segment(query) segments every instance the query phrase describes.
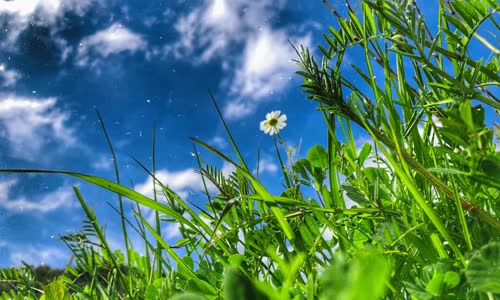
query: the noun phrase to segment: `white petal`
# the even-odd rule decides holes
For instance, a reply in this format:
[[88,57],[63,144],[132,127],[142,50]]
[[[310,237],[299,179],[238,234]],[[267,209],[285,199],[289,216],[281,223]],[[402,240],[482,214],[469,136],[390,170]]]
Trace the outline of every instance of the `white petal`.
[[265,121],[261,121],[260,124],[260,130],[264,130],[264,129],[266,126],[267,122]]

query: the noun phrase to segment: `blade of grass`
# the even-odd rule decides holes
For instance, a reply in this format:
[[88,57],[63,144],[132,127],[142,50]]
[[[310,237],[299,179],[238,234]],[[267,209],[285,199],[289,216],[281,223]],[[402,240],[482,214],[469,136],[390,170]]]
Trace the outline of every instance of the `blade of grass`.
[[[204,142],[193,137],[191,139],[205,148],[234,165],[251,183],[256,192],[264,199],[264,201],[270,204],[276,204],[273,198],[264,186],[251,175],[245,167],[239,165],[224,154]],[[291,241],[295,241],[295,235],[289,224],[285,218],[279,207],[275,206],[271,206],[271,210],[276,218],[287,238]]]

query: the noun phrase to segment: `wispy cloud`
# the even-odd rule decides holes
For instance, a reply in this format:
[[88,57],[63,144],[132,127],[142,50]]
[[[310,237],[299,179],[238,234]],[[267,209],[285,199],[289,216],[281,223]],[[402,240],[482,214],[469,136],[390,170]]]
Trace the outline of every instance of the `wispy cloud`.
[[75,197],[72,188],[68,185],[63,186],[54,191],[45,194],[39,197],[35,197],[35,199],[29,199],[24,196],[12,196],[12,189],[18,184],[18,180],[14,178],[11,178],[0,181],[0,207],[13,214],[22,213],[42,213],[42,214],[54,211],[63,208],[70,208],[76,206]]
[[[288,36],[286,32],[282,30],[273,30],[269,28],[265,28],[252,35],[246,44],[242,60],[242,68],[238,68],[235,74],[234,81],[231,87],[231,93],[244,98],[256,100],[269,96],[272,92],[281,90],[287,84],[289,76],[292,76],[296,69],[296,65],[292,60],[296,55],[292,47],[288,41]],[[306,45],[310,44],[310,37],[306,36],[299,39],[296,43]]]
[[[243,118],[253,113],[261,101],[273,100],[278,93],[285,89],[296,68],[291,59],[296,56],[288,40],[292,40],[296,44],[310,45],[311,39],[310,34],[297,34],[285,29],[275,29],[269,25],[271,20],[284,6],[286,1],[211,0],[206,0],[203,5],[192,10],[186,15],[180,16],[174,26],[179,35],[178,40],[164,47],[165,54],[180,59],[185,59],[195,64],[200,64],[213,61],[218,58],[225,58],[220,61],[222,69],[226,71],[226,77],[223,81],[223,85],[228,89],[231,100],[226,103],[224,110],[225,117],[230,120],[235,120]],[[235,54],[234,47],[243,48]]]
[[147,44],[143,37],[118,23],[114,23],[109,27],[85,38],[81,40],[77,52],[77,64],[80,66],[86,66],[95,67],[100,61],[112,55],[125,52],[134,53],[145,49]]
[[47,247],[47,245],[37,244],[39,245],[10,245],[6,246],[10,253],[9,257],[11,262],[17,266],[21,266],[21,262],[23,261],[31,265],[37,266],[40,265],[58,266],[62,267],[60,262],[65,262],[69,261],[70,255],[69,250],[64,250],[59,248],[53,247]]
[[[296,55],[288,40],[290,38],[284,30],[273,30],[269,28],[263,28],[250,37],[247,41],[243,55],[238,64],[243,66],[235,69],[230,85],[230,93],[235,99],[227,102],[224,112],[225,117],[231,120],[236,120],[251,114],[255,111],[259,103],[264,100],[273,100],[280,91],[284,90],[292,77],[297,67],[292,60]],[[293,43],[309,46],[311,43],[311,37],[307,35],[299,38]]]
[[0,64],[0,86],[7,87],[14,86],[18,80],[19,78],[20,80],[21,76],[17,71],[10,69],[9,69],[4,65],[6,64]]
[[[60,18],[67,12],[71,12],[77,15],[82,15],[87,11],[91,4],[96,5],[93,0],[17,0],[13,1],[0,1],[0,17],[7,19],[9,24],[8,31],[5,31],[7,38],[4,42],[3,46],[10,48],[14,47],[16,41],[20,33],[24,31],[29,26],[35,24],[56,25],[56,21]],[[51,29],[55,30],[54,26],[50,26]]]
[[105,155],[101,155],[103,156],[99,156],[99,158],[92,163],[92,167],[97,170],[108,170],[112,169],[113,165],[113,158]]
[[28,161],[43,160],[42,150],[50,144],[55,142],[61,145],[62,148],[75,145],[76,141],[74,134],[74,130],[66,125],[71,114],[60,109],[56,105],[57,101],[54,97],[46,98],[23,97],[12,95],[0,95],[0,138],[6,139],[10,150],[9,156],[23,159]]
[[[163,169],[156,172],[155,177],[163,184],[171,189],[183,199],[187,199],[192,194],[203,190],[204,188],[200,174],[196,173],[194,169],[186,169],[178,171],[171,171]],[[153,193],[153,177],[148,177],[144,183],[136,185],[135,190],[142,194],[152,197]],[[158,183],[155,188],[159,189]],[[213,191],[213,187],[209,188]]]
[[266,158],[262,158],[259,163],[259,168],[258,170],[259,174],[266,173],[270,173],[272,174],[277,172],[278,170],[278,165],[274,163],[272,159],[270,158],[264,157]]
[[208,143],[208,144],[220,149],[222,149],[226,147],[227,145],[227,140],[220,136],[214,136]]
[[[230,46],[237,42],[241,42],[245,40],[245,35],[258,21],[251,17],[257,17],[261,18],[269,15],[270,10],[265,10],[269,7],[268,1],[254,1],[250,7],[244,10],[248,1],[234,0],[235,1],[217,0],[206,0],[203,5],[195,8],[186,15],[179,17],[174,26],[179,35],[178,39],[173,43],[165,46],[164,50],[167,55],[172,55],[176,58],[181,59],[189,59],[196,63],[206,63],[216,57],[224,57],[228,53]],[[259,15],[254,13],[250,14],[246,13],[247,9],[253,11],[257,9],[264,14]]]

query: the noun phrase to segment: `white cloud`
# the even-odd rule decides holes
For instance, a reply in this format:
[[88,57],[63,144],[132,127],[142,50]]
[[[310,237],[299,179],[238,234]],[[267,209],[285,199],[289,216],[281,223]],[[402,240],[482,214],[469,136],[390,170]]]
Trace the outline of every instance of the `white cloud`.
[[[172,44],[165,46],[164,51],[167,55],[171,55],[178,59],[186,59],[195,64],[211,62],[215,58],[222,58],[221,67],[228,72],[223,84],[234,99],[225,104],[224,116],[230,120],[241,119],[253,113],[261,100],[273,100],[270,96],[283,90],[296,69],[295,64],[290,60],[296,56],[288,38],[297,44],[310,45],[311,39],[309,34],[299,35],[291,33],[284,29],[276,30],[269,25],[270,21],[279,10],[283,9],[286,1],[244,0],[206,0],[203,5],[194,9],[188,14],[180,17],[174,25],[179,35],[179,39]],[[234,51],[235,47],[242,48],[243,51]]]
[[[42,24],[50,25],[54,25],[57,19],[64,15],[64,13],[70,11],[78,15],[83,15],[94,1],[92,0],[16,0],[12,1],[0,1],[0,16],[9,16],[8,23],[7,40],[5,46],[12,48],[20,33],[32,24],[44,23]],[[52,26],[51,26],[50,29],[56,29]]]
[[[241,62],[242,67],[235,70],[233,79],[230,85],[230,92],[236,99],[227,103],[224,112],[225,116],[230,120],[240,119],[245,116],[251,114],[255,111],[258,104],[263,100],[272,99],[273,95],[278,92],[284,90],[297,67],[292,60],[296,55],[292,47],[288,41],[288,37],[285,31],[281,30],[272,30],[268,27],[259,31],[253,36],[248,39]],[[311,37],[307,35],[293,42],[307,46],[311,44]]]
[[111,55],[124,52],[135,53],[135,52],[146,49],[146,43],[142,36],[130,30],[118,23],[115,23],[106,29],[99,31],[92,35],[82,39],[79,45],[77,56],[77,64],[81,66],[85,66],[89,65],[93,67],[100,61],[94,55],[98,55],[100,59],[109,57]]
[[[281,90],[287,83],[289,78],[297,68],[296,64],[292,60],[296,55],[292,47],[288,41],[288,37],[285,31],[279,30],[272,30],[268,27],[258,32],[247,41],[242,62],[243,66],[236,71],[234,81],[231,89],[231,93],[245,98],[249,98],[254,100],[266,97],[271,93],[277,90]],[[295,42],[299,44],[310,45],[310,37],[306,36]]]
[[[172,44],[166,46],[164,50],[168,54],[172,55],[177,58],[187,58],[197,63],[205,63],[216,57],[222,57],[226,55],[229,49],[228,48],[236,42],[244,41],[246,32],[251,28],[251,23],[257,21],[250,19],[247,13],[240,13],[244,10],[247,1],[235,0],[230,1],[224,0],[207,0],[203,5],[192,10],[189,14],[180,17],[174,25],[174,27],[179,34],[179,39]],[[268,6],[267,1],[254,1],[250,8],[252,11],[256,9],[265,11]],[[259,16],[261,18],[270,13],[266,13]]]
[[178,238],[182,236],[180,230],[180,223],[176,222],[171,222],[166,225],[163,230],[163,236],[166,240],[170,240]]
[[75,198],[73,190],[69,185],[65,185],[55,190],[35,199],[29,199],[24,196],[19,196],[15,198],[10,197],[10,192],[14,186],[18,183],[18,179],[8,179],[6,180],[0,181],[0,207],[12,213],[46,213],[63,208],[73,207],[76,206]]
[[261,174],[266,172],[271,173],[276,173],[278,170],[278,165],[277,165],[269,158],[261,158],[259,164],[259,170],[258,168],[259,174]]
[[109,156],[101,155],[97,160],[92,163],[92,167],[97,170],[108,170],[112,169],[113,165],[113,161],[112,157],[107,157]]
[[230,101],[225,105],[224,110],[224,117],[228,120],[234,120],[241,119],[252,114],[255,111],[256,107],[256,103],[252,102],[244,102],[241,100],[232,100],[234,101]]
[[224,161],[221,170],[222,174],[226,177],[227,177],[232,174],[232,173],[236,171],[236,167],[233,164],[226,161]]
[[[171,171],[163,169],[156,172],[155,176],[160,182],[171,189],[183,199],[187,199],[190,195],[197,191],[201,191],[204,189],[200,174],[196,173],[194,169],[186,169],[178,171]],[[153,178],[149,176],[144,183],[136,185],[135,190],[140,193],[152,197],[153,195]],[[214,187],[207,186],[210,191],[214,191]],[[160,190],[158,183],[156,186],[157,190]]]
[[9,69],[6,68],[5,64],[0,64],[0,78],[1,86],[5,87],[14,86],[19,78],[22,76],[16,71]]
[[68,249],[65,251],[59,248],[52,247],[48,247],[45,245],[31,245],[22,245],[10,246],[8,247],[10,254],[10,262],[18,266],[21,266],[21,261],[24,261],[31,265],[37,266],[42,265],[57,266],[61,266],[61,262],[68,262],[71,254]]
[[217,148],[225,148],[227,145],[227,140],[220,136],[214,136],[208,143],[208,144]]
[[52,142],[57,142],[65,147],[71,146],[75,145],[76,141],[73,129],[66,126],[66,123],[70,116],[67,112],[63,111],[56,107],[57,99],[52,97],[48,98],[38,98],[20,97],[12,95],[0,96],[0,138],[7,140],[9,147],[11,151],[10,156],[24,159],[28,161],[43,160],[47,158],[42,150]]

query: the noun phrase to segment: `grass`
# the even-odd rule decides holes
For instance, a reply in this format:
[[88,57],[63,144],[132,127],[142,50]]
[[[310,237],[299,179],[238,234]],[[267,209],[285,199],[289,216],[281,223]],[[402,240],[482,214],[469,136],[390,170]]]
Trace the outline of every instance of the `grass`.
[[[117,165],[115,182],[96,176],[65,171],[4,169],[0,172],[60,173],[89,182],[119,195],[117,213],[121,223],[126,254],[110,248],[101,224],[76,187],[75,194],[88,217],[80,233],[61,236],[75,257],[75,264],[67,266],[66,273],[41,289],[34,289],[31,281],[26,279],[25,270],[2,272],[2,278],[12,283],[13,289],[2,296],[54,299],[106,298],[113,299],[472,299],[493,299],[500,294],[500,220],[500,155],[494,140],[499,125],[487,126],[485,110],[498,113],[500,102],[494,93],[500,83],[498,51],[482,34],[481,26],[500,29],[497,20],[499,5],[494,1],[457,1],[435,4],[438,9],[437,28],[429,28],[414,1],[373,1],[365,0],[347,5],[348,14],[343,16],[324,0],[339,24],[324,34],[326,44],[319,46],[320,61],[307,48],[297,47],[298,74],[305,78],[302,87],[308,99],[318,104],[318,114],[327,122],[326,148],[318,143],[303,157],[293,160],[293,150],[284,148],[281,135],[286,135],[286,128],[274,140],[284,182],[283,192],[273,196],[249,169],[214,98],[210,96],[225,128],[235,159],[200,140],[193,138],[199,173],[205,185],[212,183],[218,190],[217,195],[208,195],[204,207],[188,203],[155,177],[155,133],[152,142],[153,163],[150,168],[138,163],[155,181],[154,196],[149,198],[120,183]],[[234,165],[235,171],[228,176],[204,161],[197,151],[199,146]],[[173,246],[162,238],[161,228],[173,222],[178,222],[182,238]],[[469,55],[473,38],[493,54],[488,59],[476,60]],[[138,254],[128,238],[131,230],[137,232],[144,242],[145,252]],[[137,204],[131,217],[123,212],[123,197]],[[363,62],[354,65],[348,59],[350,52],[364,51]],[[144,208],[155,210],[154,225],[145,221]],[[354,69],[357,79],[350,79],[342,75],[345,68]],[[374,142],[358,145],[359,137],[369,135]],[[99,116],[112,153],[112,143]],[[83,277],[89,279],[82,285],[77,282]]]

